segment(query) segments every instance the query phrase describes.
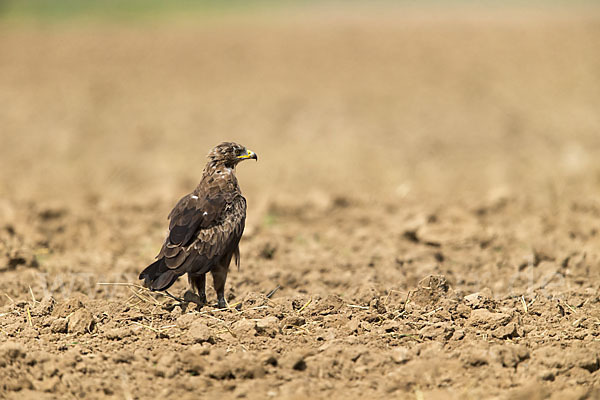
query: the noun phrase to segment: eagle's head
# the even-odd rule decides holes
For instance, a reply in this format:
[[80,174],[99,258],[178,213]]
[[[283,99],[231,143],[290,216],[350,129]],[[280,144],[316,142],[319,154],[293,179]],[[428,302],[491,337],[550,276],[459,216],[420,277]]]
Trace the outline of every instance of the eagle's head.
[[232,142],[223,142],[212,149],[208,155],[209,163],[214,165],[221,164],[229,168],[235,167],[240,161],[248,159],[253,159],[257,160],[258,158],[256,154],[242,145]]

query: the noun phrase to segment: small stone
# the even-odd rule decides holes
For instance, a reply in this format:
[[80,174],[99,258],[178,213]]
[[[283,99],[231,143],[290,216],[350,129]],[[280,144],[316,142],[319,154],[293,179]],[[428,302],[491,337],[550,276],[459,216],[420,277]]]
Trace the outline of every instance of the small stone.
[[95,330],[96,324],[95,318],[89,311],[84,308],[80,308],[71,315],[68,319],[68,333],[91,333]]
[[382,323],[381,327],[384,333],[398,332],[401,328],[401,323],[395,320],[387,320]]
[[205,322],[201,320],[198,320],[190,325],[188,335],[193,339],[195,343],[199,343],[208,342],[214,344],[215,340],[214,335],[211,329],[207,326]]
[[65,318],[67,317],[76,311],[84,307],[83,303],[79,299],[71,298],[55,306],[53,311],[53,315],[60,318]]
[[300,326],[304,325],[306,322],[305,318],[301,316],[297,315],[291,315],[293,316],[286,317],[283,322],[284,327]]
[[346,325],[346,326],[351,333],[358,332],[358,330],[360,326],[360,320],[358,319],[351,319]]
[[344,301],[338,296],[332,295],[328,295],[326,298],[317,303],[315,310],[318,314],[323,315],[328,315],[337,313],[344,305]]
[[490,288],[485,288],[479,292],[468,295],[464,297],[465,302],[470,306],[474,308],[479,308],[484,307],[486,303],[492,301],[493,296]]
[[[425,339],[434,339],[443,336],[445,337],[446,330],[444,326],[440,324],[436,324],[432,325],[428,325],[422,328],[419,332],[420,336]],[[451,336],[452,332],[450,332]]]
[[453,340],[461,340],[465,337],[465,333],[464,330],[455,330],[451,338]]
[[191,325],[197,318],[197,316],[193,314],[189,313],[188,314],[184,314],[180,316],[176,319],[176,323],[178,328],[183,330],[184,329],[189,329]]
[[51,296],[47,295],[42,300],[35,308],[35,310],[38,314],[42,315],[46,315],[51,313],[56,305],[56,301]]
[[268,316],[257,321],[255,329],[258,335],[274,337],[279,331],[279,321],[277,317],[273,316]]
[[464,298],[467,303],[471,303],[472,304],[478,302],[480,297],[480,293],[478,292],[465,296]]
[[499,339],[504,339],[518,337],[522,335],[522,330],[520,335],[518,327],[513,321],[504,326],[502,326],[492,331],[492,336]]
[[68,330],[68,320],[65,318],[58,318],[51,322],[51,332],[56,333],[66,333]]
[[255,327],[256,329],[256,322],[252,320],[248,319],[244,319],[237,321],[232,325],[232,329],[235,333],[243,336],[248,335],[254,335],[256,332]]
[[500,325],[504,325],[511,319],[510,315],[502,313],[493,313],[486,309],[476,309],[472,311],[468,321],[470,325],[475,326],[488,326],[494,328]]
[[123,327],[125,328],[118,328],[107,330],[104,334],[107,339],[112,340],[120,340],[127,337],[131,336],[133,334],[133,330],[132,329],[128,327]]

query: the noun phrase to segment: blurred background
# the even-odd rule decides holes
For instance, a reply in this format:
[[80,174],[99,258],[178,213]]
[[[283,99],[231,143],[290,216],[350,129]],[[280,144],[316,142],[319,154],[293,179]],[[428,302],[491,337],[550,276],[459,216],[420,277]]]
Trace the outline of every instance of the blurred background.
[[19,201],[37,199],[143,198],[172,201],[197,184],[209,149],[223,140],[238,141],[260,154],[258,165],[244,165],[238,169],[244,191],[255,200],[281,195],[319,195],[322,191],[378,198],[461,198],[527,190],[560,191],[573,184],[586,188],[600,184],[600,14],[595,2],[446,2],[190,1],[3,0],[0,5],[0,197]]

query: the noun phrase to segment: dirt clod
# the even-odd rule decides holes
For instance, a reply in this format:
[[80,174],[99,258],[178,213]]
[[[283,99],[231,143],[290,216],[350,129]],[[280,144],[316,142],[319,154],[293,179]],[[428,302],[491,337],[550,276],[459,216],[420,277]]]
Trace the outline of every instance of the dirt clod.
[[258,335],[264,335],[268,336],[273,337],[279,333],[279,321],[277,317],[269,316],[258,320],[257,319],[255,328]]
[[206,321],[200,320],[195,320],[190,326],[188,332],[189,337],[196,343],[201,343],[205,342],[214,343],[215,339],[215,334],[213,328],[209,327]]
[[69,316],[78,310],[84,307],[82,301],[76,298],[72,298],[64,301],[60,303],[54,308],[53,315],[60,318],[65,318]]
[[54,333],[64,333],[68,332],[68,328],[69,320],[66,318],[57,318],[52,322],[51,327],[51,331]]
[[68,321],[68,332],[73,333],[91,333],[95,330],[96,326],[96,321],[92,313],[84,308],[79,308],[69,316]]

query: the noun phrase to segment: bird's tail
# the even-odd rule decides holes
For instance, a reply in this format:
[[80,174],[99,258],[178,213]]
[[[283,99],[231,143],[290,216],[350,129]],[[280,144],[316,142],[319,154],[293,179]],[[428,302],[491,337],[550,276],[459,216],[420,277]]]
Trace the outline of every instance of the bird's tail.
[[178,274],[173,270],[167,267],[167,266],[163,257],[147,267],[140,273],[139,278],[144,280],[144,286],[154,291],[166,290],[178,279]]

